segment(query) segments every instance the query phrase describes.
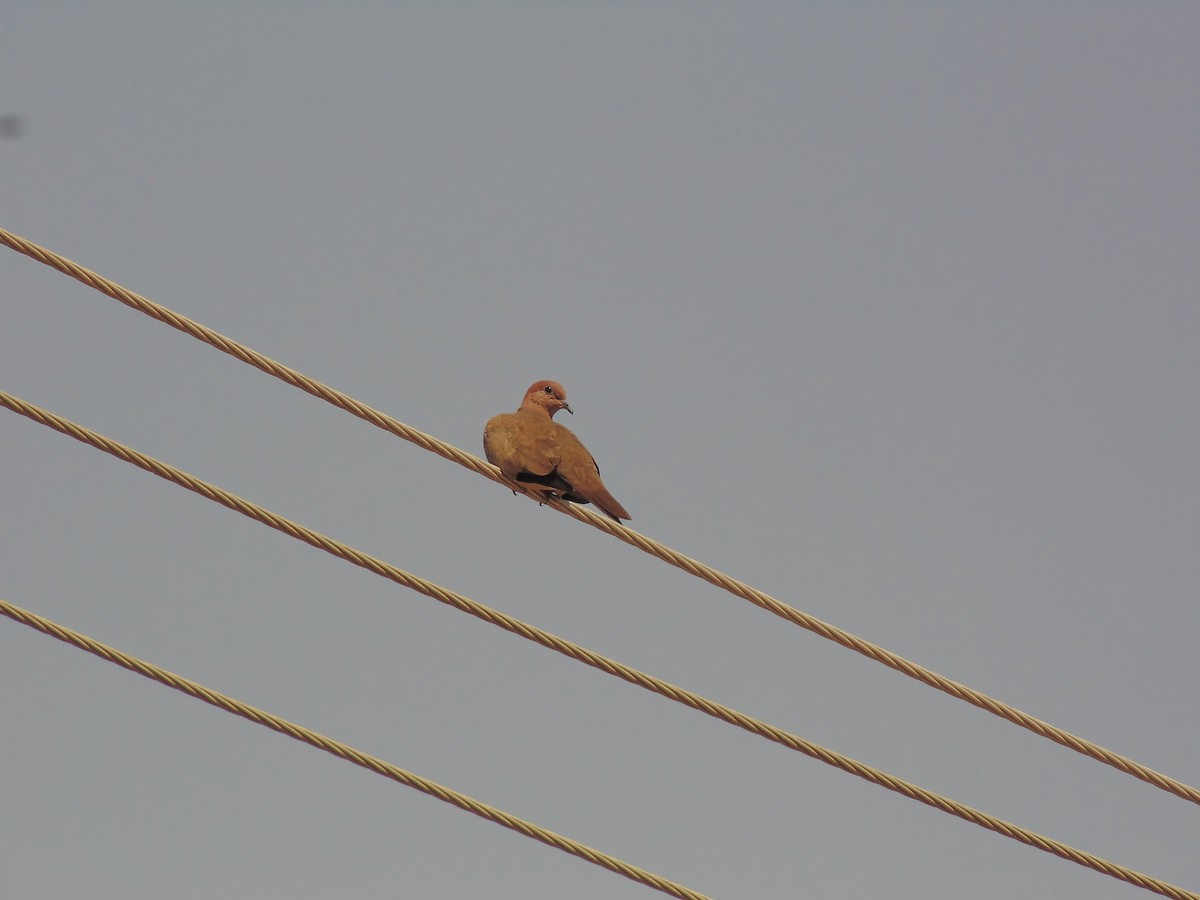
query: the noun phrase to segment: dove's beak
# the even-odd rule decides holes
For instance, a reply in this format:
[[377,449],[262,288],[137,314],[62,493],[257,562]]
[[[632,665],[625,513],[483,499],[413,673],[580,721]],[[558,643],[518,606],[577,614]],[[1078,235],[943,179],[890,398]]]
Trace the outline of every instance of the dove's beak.
[[563,402],[562,407],[564,409],[570,414],[573,415],[573,411],[569,405],[565,402]]

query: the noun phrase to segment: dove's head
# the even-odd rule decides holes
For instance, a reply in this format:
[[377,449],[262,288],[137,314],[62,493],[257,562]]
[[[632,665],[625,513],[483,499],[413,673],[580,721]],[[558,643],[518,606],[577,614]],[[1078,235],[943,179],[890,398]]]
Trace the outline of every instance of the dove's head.
[[566,398],[566,392],[562,385],[553,381],[543,380],[535,383],[527,390],[521,408],[526,409],[536,409],[545,412],[547,416],[552,418],[558,410],[564,409],[573,416],[573,411],[568,404]]

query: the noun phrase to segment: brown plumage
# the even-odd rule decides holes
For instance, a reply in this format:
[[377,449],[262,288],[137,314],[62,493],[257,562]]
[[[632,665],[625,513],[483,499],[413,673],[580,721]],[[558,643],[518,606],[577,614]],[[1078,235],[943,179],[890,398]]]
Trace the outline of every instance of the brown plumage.
[[567,402],[565,389],[554,381],[538,381],[527,390],[520,408],[516,412],[496,415],[486,423],[484,434],[484,448],[487,459],[511,478],[526,485],[531,492],[557,497],[581,504],[593,503],[602,511],[617,521],[632,518],[607,490],[601,480],[598,467],[588,451],[570,430],[551,419],[560,408],[574,414]]

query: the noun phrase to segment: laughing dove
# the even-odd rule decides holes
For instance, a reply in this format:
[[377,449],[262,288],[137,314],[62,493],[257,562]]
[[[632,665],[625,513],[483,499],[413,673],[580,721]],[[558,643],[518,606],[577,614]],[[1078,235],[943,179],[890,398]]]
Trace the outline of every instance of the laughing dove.
[[530,486],[530,491],[583,504],[592,503],[616,521],[632,518],[602,484],[598,467],[588,451],[570,430],[551,419],[559,409],[574,413],[567,403],[565,389],[554,381],[538,381],[527,390],[520,408],[514,413],[498,414],[487,422],[484,433],[484,448],[487,459],[510,478]]

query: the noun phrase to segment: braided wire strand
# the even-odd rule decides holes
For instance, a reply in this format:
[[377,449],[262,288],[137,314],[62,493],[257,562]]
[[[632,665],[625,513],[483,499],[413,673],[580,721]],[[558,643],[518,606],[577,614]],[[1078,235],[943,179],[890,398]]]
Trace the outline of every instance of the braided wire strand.
[[194,698],[309,745],[516,832],[681,900],[711,900],[707,896],[608,854],[542,827],[340,742],[149,663],[0,599],[0,613],[22,624]]

